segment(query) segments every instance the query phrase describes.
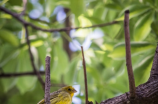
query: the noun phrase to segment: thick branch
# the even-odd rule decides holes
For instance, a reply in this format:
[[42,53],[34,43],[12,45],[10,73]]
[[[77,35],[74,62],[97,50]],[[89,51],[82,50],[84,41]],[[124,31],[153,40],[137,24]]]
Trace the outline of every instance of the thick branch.
[[6,13],[11,15],[21,23],[32,27],[33,28],[37,30],[48,32],[58,32],[67,31],[75,29],[84,29],[88,28],[101,27],[112,25],[118,23],[118,21],[114,21],[112,22],[106,23],[95,25],[84,27],[76,27],[72,28],[74,27],[69,27],[58,29],[44,29],[34,25],[34,24],[28,22],[24,20],[20,17],[19,16],[19,15],[8,10],[7,9],[0,6],[0,10]]
[[[137,104],[158,104],[158,98],[157,100],[158,96],[158,80],[154,81],[153,81],[149,83],[145,83],[137,87],[136,90],[137,98],[135,99]],[[130,100],[129,99],[129,92],[126,93],[121,95],[113,98],[109,99],[106,100],[101,102],[100,104],[131,104]]]
[[45,76],[46,76],[45,79],[45,102],[46,104],[50,104],[50,84],[51,86],[50,81],[50,58],[48,55],[45,60],[46,61],[45,68],[46,68],[45,71],[46,71]]
[[135,82],[133,72],[131,58],[130,42],[130,38],[129,27],[129,10],[128,10],[126,11],[125,12],[124,27],[125,33],[125,37],[126,51],[126,63],[128,75],[129,83],[130,94],[130,98],[135,98],[136,94],[135,96]]
[[37,76],[39,81],[40,81],[41,84],[44,90],[44,86],[45,84],[40,74],[37,70],[35,66],[34,61],[33,55],[31,51],[31,48],[29,38],[28,28],[27,25],[24,25],[26,33],[26,40],[28,45],[28,49],[30,57],[31,62],[33,69]]
[[[5,78],[16,77],[25,76],[36,75],[36,73],[34,72],[25,72],[21,73],[4,73],[0,74],[0,78]],[[46,73],[43,71],[39,71],[40,74],[43,75]]]
[[152,81],[158,78],[158,44],[156,49],[154,58],[152,67],[149,80],[147,81]]
[[85,99],[85,104],[88,104],[88,91],[87,82],[87,78],[86,67],[84,55],[83,48],[81,45],[82,57],[83,63],[82,61],[84,71],[84,75],[85,89],[85,95],[86,95],[85,97],[86,101]]

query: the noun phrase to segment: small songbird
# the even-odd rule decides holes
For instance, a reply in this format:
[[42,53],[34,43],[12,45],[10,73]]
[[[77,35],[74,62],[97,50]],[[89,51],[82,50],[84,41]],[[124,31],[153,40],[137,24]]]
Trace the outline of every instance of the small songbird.
[[[50,96],[50,103],[53,104],[71,104],[72,102],[72,98],[74,94],[74,93],[78,92],[71,86],[67,86],[65,87],[64,87],[60,89],[57,91],[51,93]],[[43,99],[39,102],[37,103],[39,104],[45,104],[45,100]]]

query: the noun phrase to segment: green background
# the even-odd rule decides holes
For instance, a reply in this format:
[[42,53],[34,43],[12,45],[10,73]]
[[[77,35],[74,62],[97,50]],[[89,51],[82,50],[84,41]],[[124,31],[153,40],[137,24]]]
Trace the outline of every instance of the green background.
[[[44,70],[45,64],[45,59],[46,55],[51,56],[51,82],[55,84],[78,85],[80,86],[79,94],[76,96],[81,99],[83,104],[85,99],[84,82],[83,75],[82,58],[80,49],[80,45],[86,46],[85,51],[85,55],[87,71],[88,84],[89,100],[100,102],[129,91],[128,84],[128,78],[126,69],[125,52],[124,27],[123,23],[124,15],[124,11],[128,9],[130,10],[130,36],[131,44],[132,62],[134,73],[136,86],[145,82],[146,82],[149,77],[153,58],[156,47],[158,36],[158,0],[38,0],[33,2],[33,0],[28,0],[27,5],[26,14],[22,18],[31,23],[42,28],[48,29],[52,28],[56,29],[65,27],[65,18],[58,20],[59,13],[63,13],[64,8],[68,8],[70,11],[67,15],[70,21],[71,27],[80,27],[88,26],[116,21],[120,21],[117,23],[109,26],[93,28],[73,30],[69,38],[65,32],[45,32],[33,29],[29,26],[29,38],[31,42],[31,50],[34,56],[35,60],[34,62],[37,69]],[[0,11],[0,74],[5,73],[16,73],[32,71],[33,70],[30,62],[27,44],[25,40],[25,30],[21,23],[20,23],[10,15]],[[0,104],[35,104],[44,97],[44,92],[36,76],[24,76],[20,77],[0,78]],[[16,13],[20,13],[23,9],[22,0],[1,0],[0,5]],[[71,61],[63,47],[63,36],[72,44],[74,44],[75,50],[71,55]],[[34,9],[40,15],[35,18],[30,17],[35,15],[30,15]],[[52,87],[51,92],[58,89],[61,87]],[[43,20],[47,22],[37,21],[39,20]],[[45,78],[43,74],[43,79]]]

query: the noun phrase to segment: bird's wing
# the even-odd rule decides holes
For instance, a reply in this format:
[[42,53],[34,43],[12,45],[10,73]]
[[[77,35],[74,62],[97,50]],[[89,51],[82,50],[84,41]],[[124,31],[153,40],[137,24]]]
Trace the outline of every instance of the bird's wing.
[[62,91],[57,91],[50,93],[50,99],[54,99],[58,97],[59,97],[59,93]]
[[[57,101],[54,99],[58,99],[59,95],[59,93],[62,91],[56,91],[50,94],[50,100],[53,101]],[[36,104],[45,104],[45,99],[43,99]]]
[[51,95],[50,100],[51,104],[71,104],[72,100],[72,99],[69,93],[68,93],[64,91],[58,91],[51,93]]

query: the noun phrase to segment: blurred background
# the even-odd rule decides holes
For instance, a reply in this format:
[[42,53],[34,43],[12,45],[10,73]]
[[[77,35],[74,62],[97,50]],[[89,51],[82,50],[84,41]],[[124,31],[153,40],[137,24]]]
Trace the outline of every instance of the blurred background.
[[[87,71],[89,100],[94,102],[95,101],[99,102],[119,95],[129,91],[128,84],[128,78],[126,69],[125,52],[124,27],[123,23],[124,15],[124,11],[128,9],[130,10],[130,35],[131,45],[132,61],[136,86],[145,82],[146,82],[149,77],[153,58],[155,51],[158,38],[158,0],[27,0],[27,6],[25,13],[21,18],[39,27],[46,29],[55,29],[69,27],[82,27],[114,22],[111,25],[100,27],[83,29],[75,29],[68,31],[45,32],[33,29],[29,26],[29,37],[31,44],[31,50],[34,56],[34,62],[37,69],[42,72],[45,70],[45,58],[47,55],[51,56],[51,84],[52,82],[51,92],[59,89],[64,85],[73,85],[78,91],[73,98],[73,104],[84,104],[85,100],[84,80],[82,62],[82,56],[80,48],[81,44],[84,48]],[[35,104],[43,98],[44,98],[44,92],[41,85],[38,80],[36,75],[32,75],[14,76],[15,77],[8,76],[4,77],[4,74],[11,73],[33,72],[33,70],[29,56],[27,44],[25,38],[25,30],[21,23],[10,15],[0,11],[0,104]],[[16,13],[21,13],[23,10],[23,0],[0,0],[0,5]],[[45,76],[43,73],[42,77],[45,81]]]

